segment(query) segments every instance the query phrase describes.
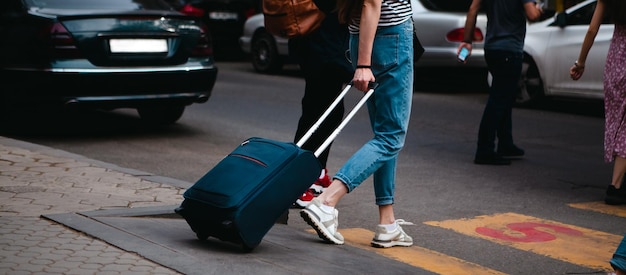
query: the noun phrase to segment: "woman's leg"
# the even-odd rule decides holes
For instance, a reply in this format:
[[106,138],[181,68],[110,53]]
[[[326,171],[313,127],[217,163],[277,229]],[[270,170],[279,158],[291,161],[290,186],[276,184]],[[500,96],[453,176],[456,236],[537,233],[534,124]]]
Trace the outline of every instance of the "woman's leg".
[[626,172],[626,159],[619,156],[616,156],[614,162],[612,181],[612,185],[617,189],[619,189],[623,180],[624,176]]
[[346,185],[342,182],[340,180],[334,179],[329,187],[321,194],[317,197],[323,204],[328,206],[335,207],[341,198],[348,193],[348,189]]
[[379,205],[379,217],[380,221],[379,224],[392,224],[396,221],[394,213],[393,206],[394,205],[391,204],[387,205]]
[[626,204],[626,188],[620,188],[626,172],[626,158],[615,156],[614,163],[612,182],[608,187],[606,191],[605,203],[609,205],[622,205]]
[[[393,186],[395,178],[395,165],[397,156],[404,144],[410,114],[413,85],[412,40],[412,25],[410,20],[395,27],[382,28],[378,31],[374,44],[374,49],[387,49],[383,51],[375,51],[372,56],[372,69],[376,77],[376,81],[379,85],[374,94],[367,103],[371,125],[375,136],[355,153],[337,173],[334,177],[345,183],[350,192],[373,174],[376,194],[376,203],[380,205],[393,204],[393,193],[389,193],[390,188],[385,186]],[[351,51],[352,59],[357,58],[358,40],[358,35],[352,35],[351,40]]]

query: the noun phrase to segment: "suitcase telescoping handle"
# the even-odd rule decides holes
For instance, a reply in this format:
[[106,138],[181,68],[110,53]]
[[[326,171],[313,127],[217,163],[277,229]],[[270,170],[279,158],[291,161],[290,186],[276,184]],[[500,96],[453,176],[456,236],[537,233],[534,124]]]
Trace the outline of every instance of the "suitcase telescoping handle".
[[[330,144],[338,135],[356,113],[365,103],[371,96],[378,85],[378,83],[370,82],[368,86],[368,90],[365,94],[348,114],[343,120],[340,124],[331,134],[320,146],[314,153],[317,158]],[[296,145],[300,147],[306,142],[319,127],[335,108],[341,101],[345,96],[352,86],[352,82],[350,82],[343,90],[316,122],[302,137],[297,143]]]

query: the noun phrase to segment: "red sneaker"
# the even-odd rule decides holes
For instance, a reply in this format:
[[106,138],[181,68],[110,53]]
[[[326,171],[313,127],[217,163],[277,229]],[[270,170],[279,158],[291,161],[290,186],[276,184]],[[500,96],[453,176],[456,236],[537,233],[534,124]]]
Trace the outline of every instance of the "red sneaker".
[[299,208],[305,208],[311,201],[315,196],[311,190],[309,189],[298,198],[294,204],[294,206],[298,207]]
[[329,177],[327,173],[327,169],[325,168],[324,168],[321,173],[320,177],[311,185],[310,189],[313,193],[314,195],[318,195],[322,193],[331,183],[331,179]]

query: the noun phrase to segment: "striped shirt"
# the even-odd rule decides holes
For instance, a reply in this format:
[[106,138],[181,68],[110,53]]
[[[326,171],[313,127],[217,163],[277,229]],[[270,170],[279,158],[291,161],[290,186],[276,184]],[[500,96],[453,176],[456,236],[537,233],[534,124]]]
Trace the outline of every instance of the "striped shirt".
[[[379,18],[378,27],[385,27],[398,25],[409,19],[412,15],[412,11],[410,1],[406,0],[382,0],[380,20]],[[359,32],[360,21],[360,17],[354,18],[348,26],[350,33],[355,34]]]

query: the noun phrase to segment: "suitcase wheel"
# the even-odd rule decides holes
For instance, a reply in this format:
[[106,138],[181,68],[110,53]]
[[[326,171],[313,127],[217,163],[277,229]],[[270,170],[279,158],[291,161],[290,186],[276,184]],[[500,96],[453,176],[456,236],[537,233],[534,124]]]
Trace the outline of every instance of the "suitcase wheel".
[[201,241],[203,241],[207,240],[210,236],[209,234],[203,233],[196,233],[196,237]]
[[244,252],[248,253],[253,251],[254,247],[251,247],[247,245],[243,244],[242,247]]
[[183,207],[177,207],[176,209],[175,207],[175,211],[174,209],[175,213],[176,213],[182,216],[182,211],[183,213],[184,209]]

